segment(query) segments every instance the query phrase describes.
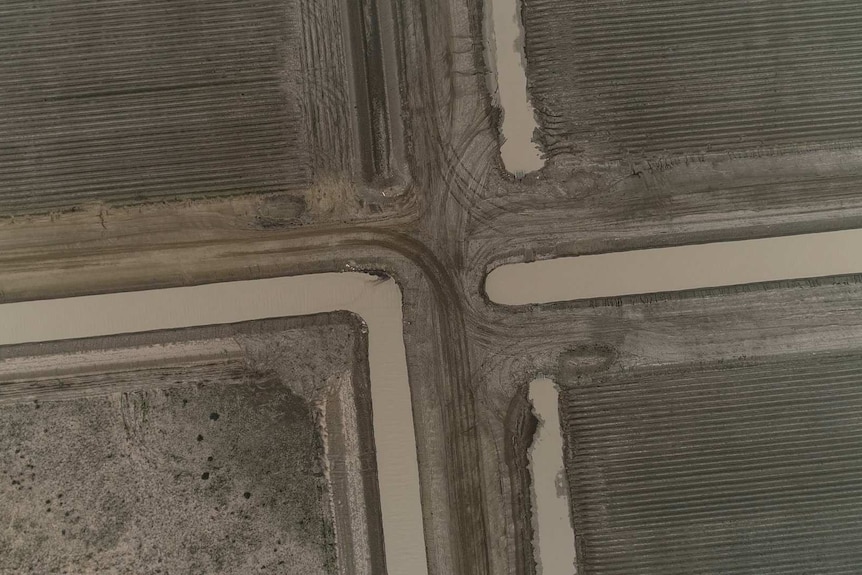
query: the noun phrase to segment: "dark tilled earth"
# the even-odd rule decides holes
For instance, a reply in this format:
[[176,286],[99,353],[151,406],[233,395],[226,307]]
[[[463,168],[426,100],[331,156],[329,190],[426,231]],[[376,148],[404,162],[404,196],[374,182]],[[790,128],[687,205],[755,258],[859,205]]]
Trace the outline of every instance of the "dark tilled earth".
[[182,198],[296,190],[311,183],[311,164],[301,109],[300,9],[298,0],[220,0],[212,2],[160,0],[103,2],[98,0],[69,3],[51,0],[37,4],[15,1],[4,5],[0,22],[0,176],[0,214],[37,213],[70,209],[85,203],[128,204]]
[[696,0],[603,0],[588,2],[564,2],[557,0],[525,0],[524,7],[527,72],[533,101],[541,119],[545,149],[551,156],[588,150],[602,159],[625,159],[790,146],[815,146],[858,142],[862,137],[858,63],[862,50],[856,33],[862,14],[859,3],[848,0],[791,0],[778,3],[734,0],[705,4]]
[[861,528],[858,511],[862,498],[862,363],[858,356],[820,357],[803,360],[656,369],[573,381],[561,397],[567,452],[567,466],[581,573],[585,575],[660,574],[767,574],[856,573],[862,563]]

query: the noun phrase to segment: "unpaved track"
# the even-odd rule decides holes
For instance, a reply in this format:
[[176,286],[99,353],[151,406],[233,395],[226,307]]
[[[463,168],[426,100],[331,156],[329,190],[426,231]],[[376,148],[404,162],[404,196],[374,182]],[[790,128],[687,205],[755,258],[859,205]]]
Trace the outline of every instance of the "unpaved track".
[[[752,353],[777,356],[790,350],[822,351],[859,345],[861,319],[858,279],[791,282],[748,288],[510,308],[489,304],[481,289],[486,271],[502,263],[614,250],[840,229],[862,225],[858,150],[843,146],[683,156],[608,165],[580,155],[553,163],[540,173],[516,182],[501,170],[497,117],[485,88],[482,3],[466,0],[406,0],[392,4],[394,55],[382,73],[398,72],[397,85],[401,108],[389,107],[389,119],[402,119],[405,166],[398,174],[398,196],[389,188],[363,184],[353,162],[369,162],[355,146],[360,134],[317,133],[315,146],[325,151],[350,147],[345,161],[317,162],[312,186],[301,195],[308,209],[299,216],[283,196],[247,197],[128,209],[101,205],[50,217],[20,217],[0,224],[0,300],[16,301],[346,270],[378,270],[395,277],[404,295],[405,340],[416,418],[430,569],[439,575],[531,573],[531,562],[512,502],[524,497],[517,473],[503,460],[509,438],[505,415],[523,385],[539,372],[554,373],[563,354],[587,346],[580,364],[619,360],[621,366],[722,358]],[[321,87],[341,72],[321,69]],[[327,113],[318,105],[307,118]]]
[[[451,524],[437,526],[426,517],[432,543],[441,536],[434,549],[437,556],[430,559],[432,572],[445,572],[450,561],[464,561],[458,572],[482,572],[483,556],[474,554],[485,546],[482,486],[476,463],[480,459],[461,302],[452,279],[425,248],[407,235],[371,228],[358,228],[351,232],[321,229],[299,232],[250,232],[226,227],[220,241],[196,241],[188,234],[188,242],[178,241],[172,246],[160,246],[152,253],[142,250],[140,243],[132,242],[111,251],[112,265],[104,268],[90,258],[91,246],[102,243],[98,238],[55,253],[52,259],[38,261],[8,253],[1,257],[6,301],[15,301],[154,288],[152,277],[174,278],[159,287],[206,284],[225,278],[224,269],[235,270],[230,279],[253,279],[303,273],[352,269],[382,269],[398,278],[405,293],[405,317],[413,317],[418,305],[431,312],[431,317],[405,329],[413,394],[437,396],[429,401],[442,409],[443,436],[427,436],[425,450],[432,450],[425,463],[443,464],[425,472],[442,476],[433,482],[446,490],[443,494],[431,488],[424,495],[427,507],[446,501],[452,506],[440,512],[440,522],[450,517]],[[323,257],[335,250],[341,255],[334,260]],[[436,353],[430,356],[424,351],[430,342]],[[446,455],[442,461],[432,452],[442,449]],[[23,285],[27,298],[13,286]],[[76,264],[81,266],[76,272],[68,273]],[[423,414],[433,418],[433,412]]]

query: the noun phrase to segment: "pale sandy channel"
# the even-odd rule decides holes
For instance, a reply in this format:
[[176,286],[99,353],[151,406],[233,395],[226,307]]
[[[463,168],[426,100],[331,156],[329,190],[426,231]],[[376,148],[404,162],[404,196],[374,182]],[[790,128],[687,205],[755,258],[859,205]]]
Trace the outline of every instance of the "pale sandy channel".
[[492,73],[489,80],[491,91],[503,112],[502,129],[504,141],[501,147],[502,160],[505,167],[511,174],[524,174],[540,169],[545,165],[537,145],[532,141],[533,133],[537,126],[532,105],[529,101],[524,63],[523,43],[523,27],[520,21],[521,0],[494,0],[485,4],[486,58]]
[[575,540],[569,513],[568,492],[563,465],[563,441],[560,427],[558,393],[553,381],[542,377],[530,383],[529,396],[533,406],[534,414],[541,420],[529,452],[531,478],[533,487],[532,494],[533,549],[539,575],[572,575],[575,571]]
[[603,297],[611,297],[793,279],[857,273],[862,272],[862,230],[847,230],[833,232],[641,250],[561,258],[501,266],[491,271],[486,279],[486,292],[492,302],[507,305],[533,304]]

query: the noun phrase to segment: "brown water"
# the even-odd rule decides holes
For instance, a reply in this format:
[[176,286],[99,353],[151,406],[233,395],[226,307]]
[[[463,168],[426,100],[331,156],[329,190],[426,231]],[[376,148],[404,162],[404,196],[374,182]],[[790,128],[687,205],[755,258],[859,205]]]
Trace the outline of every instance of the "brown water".
[[492,77],[489,81],[496,102],[503,111],[502,131],[505,140],[501,147],[501,154],[504,165],[509,172],[516,175],[531,172],[542,168],[544,164],[537,145],[532,141],[533,131],[537,126],[532,107],[528,97],[523,52],[523,30],[519,16],[521,5],[520,0],[494,0],[485,4],[486,10],[486,51],[488,64],[492,71]]
[[501,266],[490,273],[486,281],[487,294],[494,303],[513,305],[650,293],[800,278],[857,273],[862,271],[862,229],[834,232],[642,250],[562,258]]
[[575,571],[575,550],[574,535],[569,514],[568,492],[563,464],[563,443],[559,417],[558,392],[552,380],[541,378],[530,383],[529,397],[533,405],[534,413],[540,422],[529,455],[533,489],[531,494],[534,537],[533,546],[538,575],[572,575]]

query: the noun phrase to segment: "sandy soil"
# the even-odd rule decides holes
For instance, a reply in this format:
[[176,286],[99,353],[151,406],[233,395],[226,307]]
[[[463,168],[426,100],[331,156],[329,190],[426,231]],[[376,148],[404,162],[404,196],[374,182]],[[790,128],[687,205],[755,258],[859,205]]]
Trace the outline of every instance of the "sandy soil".
[[[337,548],[336,529],[339,522],[332,512],[333,485],[326,476],[325,435],[327,420],[320,421],[318,403],[325,405],[329,388],[350,387],[354,371],[362,380],[364,355],[360,353],[357,367],[351,366],[364,343],[347,315],[329,319],[283,320],[165,332],[137,337],[138,345],[176,346],[185,339],[186,357],[135,367],[140,361],[152,363],[144,347],[130,347],[136,338],[118,337],[49,346],[15,346],[2,348],[6,359],[73,346],[82,357],[111,354],[112,363],[97,361],[88,369],[63,364],[61,355],[42,355],[42,369],[60,357],[50,380],[6,380],[0,393],[1,420],[7,464],[2,470],[0,515],[9,521],[0,535],[0,572],[53,571],[128,573],[245,573],[262,569],[277,573],[329,573],[364,572],[353,560],[342,566],[352,546]],[[347,523],[358,537],[365,533],[364,547],[380,554],[379,543],[367,539],[376,508],[372,506]],[[354,417],[333,439],[340,444],[342,433],[353,435],[355,446],[345,451],[368,449],[367,425],[358,433]],[[282,358],[276,372],[260,364],[261,345],[276,345]],[[355,505],[365,504],[365,489],[360,472]],[[206,346],[206,335],[221,336],[219,351]],[[365,552],[365,562],[382,561]],[[125,361],[117,361],[120,349],[125,349]]]

